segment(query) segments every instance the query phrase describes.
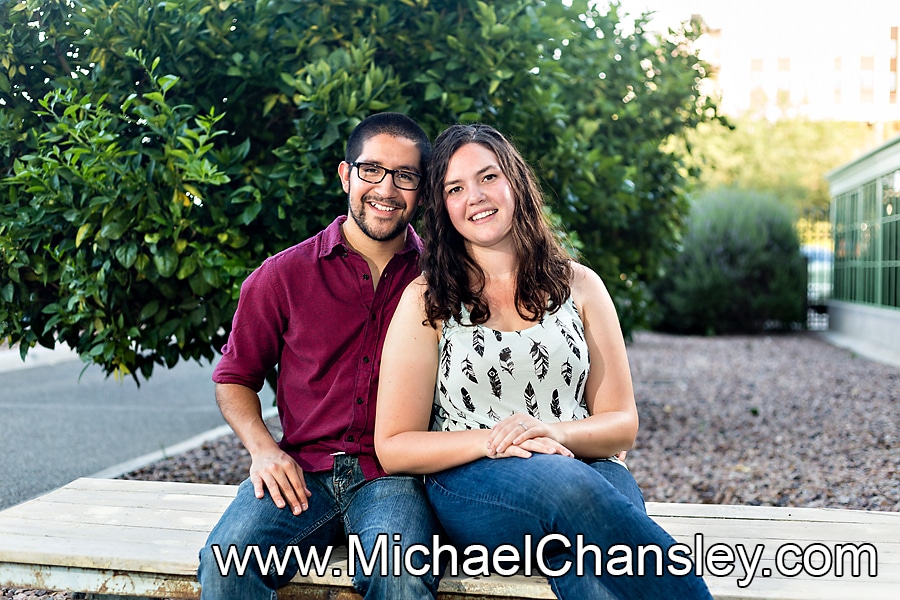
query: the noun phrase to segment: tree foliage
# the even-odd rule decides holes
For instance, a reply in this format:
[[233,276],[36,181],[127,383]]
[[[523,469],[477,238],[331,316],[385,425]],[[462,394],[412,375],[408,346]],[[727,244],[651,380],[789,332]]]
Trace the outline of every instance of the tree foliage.
[[335,171],[348,133],[365,116],[385,109],[411,114],[433,136],[453,122],[486,121],[511,137],[538,171],[550,199],[556,222],[609,284],[628,334],[646,315],[645,289],[676,245],[686,209],[684,156],[666,143],[716,115],[714,106],[696,90],[706,71],[689,46],[699,31],[677,31],[658,40],[643,33],[641,17],[632,32],[622,30],[614,4],[606,15],[582,0],[569,3],[532,1],[336,0],[322,3],[299,0],[89,0],[0,0],[0,337],[19,344],[23,355],[35,344],[66,343],[110,373],[149,377],[155,365],[173,366],[179,359],[211,359],[225,337],[243,278],[267,256],[309,236],[347,208]]
[[694,157],[701,168],[700,183],[704,189],[737,188],[770,194],[791,208],[817,212],[827,217],[831,199],[826,173],[859,155],[873,146],[874,135],[866,123],[815,121],[797,118],[785,118],[773,121],[747,116],[731,120],[728,127],[716,123],[702,124],[687,136],[694,148]]

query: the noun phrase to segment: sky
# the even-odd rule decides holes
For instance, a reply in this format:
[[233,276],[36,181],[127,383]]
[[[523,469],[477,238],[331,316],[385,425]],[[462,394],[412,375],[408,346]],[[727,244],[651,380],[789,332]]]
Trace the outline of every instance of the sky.
[[638,14],[645,11],[652,11],[657,14],[654,25],[672,26],[689,19],[693,13],[701,14],[710,26],[717,27],[738,23],[746,27],[751,26],[757,28],[762,37],[789,32],[796,35],[796,29],[790,29],[791,25],[798,23],[815,23],[833,31],[852,23],[870,19],[897,18],[900,14],[900,1],[896,0],[677,0],[619,0],[622,7],[627,13]]

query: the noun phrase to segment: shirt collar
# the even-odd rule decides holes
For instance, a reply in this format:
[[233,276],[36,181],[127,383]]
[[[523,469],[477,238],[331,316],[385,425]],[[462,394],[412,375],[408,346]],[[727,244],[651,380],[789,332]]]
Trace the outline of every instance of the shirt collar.
[[[319,258],[324,258],[337,251],[342,252],[351,250],[344,242],[341,231],[341,227],[347,219],[347,215],[341,215],[334,220],[323,232],[321,248],[319,254]],[[396,254],[403,255],[413,253],[417,256],[421,254],[422,250],[422,241],[416,233],[411,225],[407,225],[407,232],[405,245],[403,249]]]

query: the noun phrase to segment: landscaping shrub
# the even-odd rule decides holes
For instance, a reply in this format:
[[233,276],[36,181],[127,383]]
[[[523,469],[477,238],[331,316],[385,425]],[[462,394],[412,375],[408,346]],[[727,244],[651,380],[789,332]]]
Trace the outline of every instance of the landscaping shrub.
[[678,255],[668,262],[664,277],[653,288],[660,309],[658,328],[667,331],[694,334],[746,333],[793,328],[804,321],[805,313],[806,269],[790,210],[770,196],[751,192],[724,189],[709,193],[694,203],[688,218],[688,228]]
[[66,344],[111,375],[148,379],[157,365],[168,369],[181,360],[213,360],[226,338],[243,279],[267,257],[312,235],[348,208],[337,174],[346,138],[359,121],[374,112],[390,110],[411,115],[433,136],[455,122],[486,122],[507,134],[537,171],[559,229],[608,284],[626,334],[645,322],[646,286],[673,250],[686,213],[690,171],[675,143],[690,128],[718,116],[713,102],[700,91],[709,69],[693,50],[699,27],[659,36],[644,31],[645,17],[621,27],[615,2],[609,7],[582,0],[547,2],[539,0],[266,1],[204,0],[23,0],[0,3],[0,337],[18,345],[23,357],[33,345]]

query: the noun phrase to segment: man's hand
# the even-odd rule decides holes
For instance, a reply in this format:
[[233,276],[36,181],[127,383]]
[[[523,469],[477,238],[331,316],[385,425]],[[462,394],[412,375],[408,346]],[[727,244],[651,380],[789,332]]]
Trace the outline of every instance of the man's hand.
[[298,515],[308,508],[308,499],[312,494],[306,486],[302,468],[287,454],[279,449],[253,456],[250,468],[250,478],[254,488],[256,497],[260,499],[264,498],[266,488],[278,508],[283,508],[289,505],[293,514]]

